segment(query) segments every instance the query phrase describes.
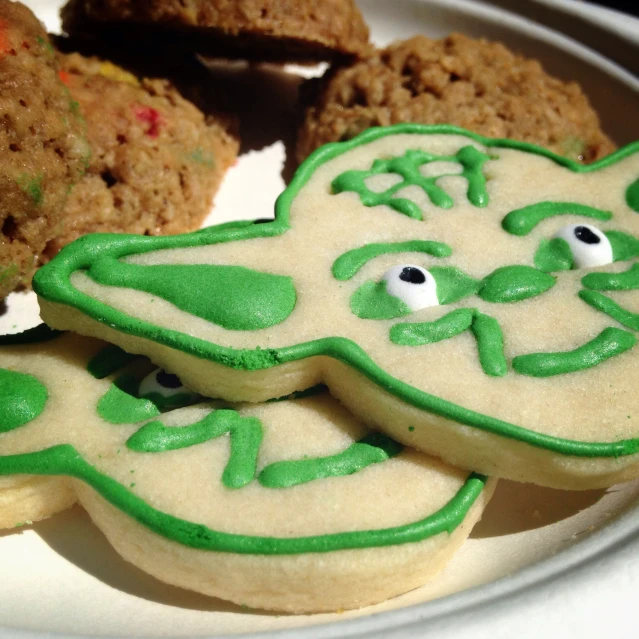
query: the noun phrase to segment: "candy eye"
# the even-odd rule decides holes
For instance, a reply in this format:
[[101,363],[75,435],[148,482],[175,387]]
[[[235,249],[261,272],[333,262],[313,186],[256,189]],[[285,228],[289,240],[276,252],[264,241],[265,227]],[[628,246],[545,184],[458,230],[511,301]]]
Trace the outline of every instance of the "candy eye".
[[594,226],[586,224],[564,226],[553,237],[565,240],[568,244],[572,252],[574,268],[583,268],[600,266],[612,263],[614,260],[612,247],[610,241],[603,232]]
[[163,398],[168,398],[180,395],[196,396],[191,391],[184,387],[180,379],[175,375],[168,373],[161,369],[155,369],[143,379],[139,386],[138,395],[146,398],[158,395]]
[[434,278],[430,272],[418,266],[412,265],[398,265],[387,271],[382,278],[386,283],[386,289],[388,294],[399,299],[413,312],[427,307],[439,305],[436,282]]

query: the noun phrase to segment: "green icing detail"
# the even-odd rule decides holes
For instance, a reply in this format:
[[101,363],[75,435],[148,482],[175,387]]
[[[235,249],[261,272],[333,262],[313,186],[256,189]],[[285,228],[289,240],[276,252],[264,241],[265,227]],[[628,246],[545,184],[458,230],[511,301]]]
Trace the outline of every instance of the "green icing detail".
[[486,477],[472,473],[455,496],[439,510],[422,519],[401,526],[303,537],[263,537],[228,533],[213,530],[205,526],[170,515],[154,508],[119,482],[101,473],[83,459],[75,448],[70,445],[60,445],[39,452],[0,457],[0,475],[5,476],[18,474],[61,475],[71,476],[84,481],[115,507],[155,533],[186,546],[202,550],[246,554],[282,555],[389,546],[418,542],[444,532],[450,533],[461,524],[485,486]]
[[358,317],[362,319],[392,319],[412,313],[410,309],[403,301],[387,292],[387,284],[385,280],[378,282],[367,281],[356,290],[353,294],[350,301],[351,311]]
[[502,376],[506,374],[507,368],[504,354],[503,333],[496,319],[481,313],[476,309],[463,308],[454,310],[435,321],[429,322],[397,324],[390,329],[390,340],[396,344],[406,346],[416,346],[429,344],[454,337],[470,329],[476,339],[480,363],[484,372],[492,376]]
[[542,239],[539,248],[536,253],[534,259],[535,266],[540,270],[546,273],[558,272],[559,271],[571,270],[573,266],[573,255],[570,246],[566,240],[562,238],[555,238],[551,239]]
[[480,283],[469,276],[460,269],[456,267],[448,266],[435,266],[428,269],[435,280],[436,284],[436,291],[438,300],[441,305],[447,305],[458,301],[476,293],[480,285]]
[[49,301],[73,307],[95,320],[126,334],[134,335],[237,370],[263,370],[282,364],[319,356],[333,357],[365,376],[385,391],[422,411],[435,414],[464,425],[564,455],[583,457],[618,457],[639,452],[639,438],[604,442],[581,441],[551,436],[469,409],[416,388],[392,376],[375,363],[365,351],[352,340],[339,337],[329,337],[278,348],[240,349],[229,348],[130,316],[77,290],[69,280],[74,272],[88,269],[99,255],[116,259],[158,250],[202,246],[253,239],[275,237],[287,232],[290,228],[289,215],[292,202],[321,165],[353,149],[388,136],[400,134],[439,135],[462,135],[489,148],[514,149],[545,158],[573,173],[586,175],[615,165],[624,159],[639,153],[639,142],[632,143],[591,164],[582,165],[545,149],[515,140],[487,138],[452,125],[427,125],[407,123],[383,128],[370,128],[353,140],[325,145],[311,154],[299,168],[289,186],[276,201],[275,221],[271,223],[235,222],[222,224],[187,235],[150,237],[130,235],[91,234],[80,238],[63,249],[56,258],[36,272],[33,283],[35,292]]
[[551,275],[533,267],[525,265],[514,265],[499,268],[485,278],[478,293],[479,297],[485,301],[493,303],[507,303],[525,300],[540,295],[554,286],[556,279]]
[[496,319],[477,311],[471,329],[477,341],[480,363],[483,371],[488,375],[498,377],[504,376],[507,371],[507,366],[504,354],[504,347],[503,334],[500,325]]
[[137,355],[129,354],[119,347],[114,345],[109,345],[104,348],[91,359],[87,366],[88,372],[94,377],[98,379],[102,379],[110,375],[120,369],[138,357]]
[[639,314],[633,313],[621,307],[618,303],[601,293],[590,290],[583,290],[578,293],[580,298],[595,309],[605,313],[626,327],[639,332]]
[[471,327],[476,313],[473,309],[462,308],[450,312],[437,320],[429,322],[395,324],[390,331],[390,339],[393,343],[404,346],[416,346],[434,343],[451,338],[462,333]]
[[21,190],[29,197],[36,206],[40,206],[44,200],[44,194],[42,185],[44,176],[40,175],[36,177],[32,177],[28,175],[22,175],[17,178],[16,181]]
[[35,377],[31,375],[0,368],[0,432],[6,432],[27,424],[41,414],[44,409],[48,396],[47,388]]
[[626,271],[619,273],[613,273],[593,272],[588,274],[581,280],[582,284],[585,288],[599,291],[616,291],[639,290],[639,264],[635,263]]
[[3,335],[0,335],[0,346],[21,345],[35,344],[49,341],[61,335],[64,332],[49,328],[46,324],[42,323],[32,328],[19,333]]
[[[551,217],[562,215],[572,215],[583,216],[603,221],[609,221],[613,215],[611,211],[606,211],[581,204],[570,202],[560,202],[544,201],[518,209],[512,211],[505,216],[502,221],[502,226],[508,233],[519,236],[524,236],[531,232],[539,223]],[[572,166],[568,165],[570,169],[575,170]]]
[[377,433],[371,433],[340,453],[330,456],[291,461],[282,461],[273,463],[265,467],[258,476],[259,483],[268,488],[285,488],[313,481],[319,479],[333,477],[341,477],[353,474],[371,465],[385,461],[397,455],[403,450],[403,446],[383,434]]
[[449,257],[452,253],[452,249],[447,245],[439,242],[415,240],[411,241],[391,243],[372,243],[356,249],[351,250],[341,255],[334,263],[332,267],[332,273],[337,280],[347,280],[351,278],[370,260],[384,254],[415,252],[423,253],[437,257]]
[[628,234],[618,231],[606,231],[604,233],[610,242],[612,249],[614,261],[625,261],[639,256],[639,240]]
[[621,329],[610,327],[605,329],[595,338],[572,351],[555,353],[535,353],[515,357],[512,362],[513,367],[518,373],[535,377],[547,377],[584,370],[598,365],[610,358],[619,355],[632,348],[637,342],[636,338],[630,333]]
[[175,450],[200,444],[226,434],[230,434],[230,451],[229,460],[222,474],[222,483],[228,488],[240,488],[250,483],[255,476],[258,455],[263,436],[263,429],[260,421],[256,418],[243,418],[235,410],[221,409],[212,412],[200,421],[188,426],[178,427],[167,427],[158,421],[148,423],[129,438],[126,444],[129,449],[139,452],[154,453]]
[[257,330],[273,326],[285,320],[293,311],[296,301],[296,293],[291,277],[260,272],[239,266],[199,265],[163,265],[143,266],[125,263],[114,259],[104,258],[96,261],[89,270],[90,277],[103,285],[131,288],[153,294],[170,302],[182,310],[230,330]]
[[[403,156],[375,160],[371,169],[367,171],[350,170],[341,174],[332,181],[332,192],[336,194],[348,191],[357,193],[365,206],[387,205],[394,210],[411,218],[421,220],[423,216],[419,207],[409,199],[394,197],[397,192],[409,186],[416,186],[422,189],[434,205],[446,209],[451,208],[454,204],[452,198],[436,184],[440,178],[452,175],[460,175],[468,180],[467,198],[474,206],[485,207],[488,203],[488,194],[486,190],[486,179],[482,172],[483,164],[491,157],[471,146],[465,146],[454,155],[448,156],[439,156],[420,150],[408,150]],[[425,177],[420,170],[420,166],[439,161],[459,163],[462,167],[462,174],[444,174],[432,177]],[[365,180],[379,174],[397,174],[402,177],[401,181],[382,192],[373,192],[366,185]]]
[[639,178],[628,187],[626,191],[625,198],[627,205],[634,211],[639,213]]
[[114,382],[106,393],[98,402],[97,411],[101,418],[110,423],[119,424],[135,423],[161,415],[160,411],[150,400],[137,398],[136,393],[139,385],[137,379],[131,375],[123,375]]

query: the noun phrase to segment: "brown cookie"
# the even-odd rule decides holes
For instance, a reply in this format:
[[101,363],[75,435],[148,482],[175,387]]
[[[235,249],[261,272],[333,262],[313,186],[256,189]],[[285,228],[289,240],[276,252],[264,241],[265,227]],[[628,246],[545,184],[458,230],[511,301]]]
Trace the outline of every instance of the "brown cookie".
[[[124,33],[128,40],[141,41],[150,38],[161,38],[164,33],[170,38],[172,45],[179,44],[211,56],[278,61],[324,60],[362,54],[368,47],[369,30],[353,0],[237,0],[152,0],[143,2],[131,0],[71,0],[62,8],[63,29],[71,35],[86,35],[91,33],[122,38]],[[162,45],[155,39],[155,46]]]
[[0,0],[0,300],[18,286],[28,284],[45,244],[59,232],[63,206],[72,185],[80,179],[86,167],[89,151],[85,136],[84,125],[76,104],[60,80],[54,51],[41,24],[25,6],[5,0]]
[[204,114],[190,102],[167,80],[138,78],[122,68],[97,58],[89,58],[76,54],[59,55],[62,77],[85,117],[92,156],[86,175],[71,192],[64,211],[65,223],[64,232],[48,245],[47,254],[51,256],[73,239],[90,232],[119,232],[151,235],[179,233],[197,229],[210,210],[213,198],[227,168],[235,161],[239,142],[226,130],[222,120]]
[[537,61],[514,54],[501,44],[471,39],[459,34],[454,34],[442,40],[434,41],[422,36],[395,43],[346,68],[335,69],[306,88],[305,117],[299,132],[297,154],[300,161],[316,148],[326,143],[351,138],[369,127],[407,122],[431,124],[453,124],[490,137],[514,139],[534,143],[575,160],[590,162],[609,154],[616,146],[601,130],[598,118],[578,84],[564,82],[548,75]]

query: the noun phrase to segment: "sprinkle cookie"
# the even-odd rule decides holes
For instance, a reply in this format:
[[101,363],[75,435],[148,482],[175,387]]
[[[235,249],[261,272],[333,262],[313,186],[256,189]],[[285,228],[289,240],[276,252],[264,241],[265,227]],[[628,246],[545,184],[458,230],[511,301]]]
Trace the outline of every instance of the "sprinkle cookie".
[[0,0],[0,132],[0,300],[17,287],[29,285],[40,256],[48,241],[60,234],[63,220],[63,208],[70,190],[81,178],[89,162],[90,148],[85,138],[86,130],[76,102],[59,78],[55,53],[44,28],[30,10],[22,4]]
[[465,539],[487,503],[495,482],[476,474],[452,468],[364,427],[326,394],[257,405],[231,406],[204,400],[183,387],[178,377],[154,368],[146,358],[133,358],[112,345],[66,333],[43,343],[5,345],[0,348],[0,382],[3,410],[0,420],[0,481],[49,479],[69,481],[82,504],[122,557],[163,581],[249,606],[300,613],[352,608],[378,602],[424,584],[441,567]]
[[522,142],[487,139],[454,127],[409,125],[369,130],[352,141],[325,146],[305,162],[278,201],[274,223],[232,223],[173,238],[89,236],[70,246],[35,278],[44,320],[51,325],[106,339],[178,373],[186,385],[204,395],[257,403],[323,382],[361,420],[402,443],[436,455],[454,465],[497,476],[562,488],[582,489],[607,486],[639,475],[639,401],[637,386],[639,311],[639,145],[633,144],[587,167]]

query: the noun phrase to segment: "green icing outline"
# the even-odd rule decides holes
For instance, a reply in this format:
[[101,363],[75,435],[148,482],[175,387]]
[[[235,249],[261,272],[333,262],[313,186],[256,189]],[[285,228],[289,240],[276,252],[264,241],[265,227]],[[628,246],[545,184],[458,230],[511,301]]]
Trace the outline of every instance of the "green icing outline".
[[[363,205],[369,207],[384,205],[412,219],[423,220],[421,208],[410,199],[394,197],[396,193],[409,186],[416,186],[422,189],[432,205],[445,209],[451,208],[454,204],[452,197],[442,188],[437,185],[437,181],[445,177],[461,176],[468,181],[467,198],[474,207],[482,208],[488,205],[488,194],[486,188],[486,178],[482,172],[484,163],[493,158],[472,146],[468,145],[458,150],[454,155],[436,155],[420,149],[409,149],[401,156],[375,160],[371,168],[367,170],[348,170],[334,178],[331,184],[333,194],[339,194],[343,192],[353,192],[358,195]],[[460,164],[463,169],[461,173],[448,174],[426,177],[420,171],[420,167],[435,162],[448,162]],[[382,174],[395,174],[404,178],[400,182],[381,192],[375,192],[366,187],[366,179]]]
[[263,487],[276,489],[286,488],[322,479],[341,477],[357,473],[371,465],[386,461],[400,454],[405,447],[386,435],[376,432],[372,432],[340,452],[329,456],[280,461],[272,463],[263,468],[257,477],[258,481]]
[[83,459],[72,445],[65,444],[52,447],[39,452],[5,456],[0,456],[0,476],[20,474],[45,475],[65,475],[81,480],[94,489],[111,504],[150,530],[170,540],[199,550],[245,554],[286,555],[389,546],[419,542],[443,532],[450,533],[461,524],[483,489],[487,480],[485,476],[471,473],[459,491],[439,510],[423,519],[400,526],[374,530],[355,531],[304,537],[281,538],[224,533],[168,514],[154,508],[122,484],[102,473]]
[[130,450],[141,453],[158,453],[186,448],[229,434],[230,444],[230,454],[222,475],[222,482],[225,487],[233,489],[244,487],[254,479],[256,473],[257,459],[263,437],[263,428],[259,419],[252,417],[242,417],[233,409],[219,409],[213,411],[197,422],[182,427],[165,426],[161,421],[153,421],[144,425],[127,440],[126,445]]
[[[522,236],[528,235],[536,226],[548,218],[563,215],[572,215],[591,218],[601,221],[608,221],[612,219],[614,213],[583,204],[568,202],[544,201],[510,211],[502,220],[502,228],[511,235]],[[602,160],[593,164],[602,164]]]
[[237,222],[223,224],[186,235],[162,237],[99,234],[85,236],[64,248],[56,258],[37,271],[33,283],[35,292],[49,301],[70,306],[94,319],[121,332],[147,339],[149,334],[159,344],[236,369],[259,370],[316,356],[332,357],[361,373],[375,384],[408,404],[458,423],[561,454],[579,457],[617,457],[639,452],[639,438],[608,442],[585,442],[546,435],[463,407],[415,388],[391,376],[373,361],[361,347],[351,340],[340,337],[322,338],[281,348],[247,349],[240,350],[224,347],[131,317],[74,289],[70,281],[71,273],[89,268],[96,252],[116,258],[168,248],[181,248],[279,236],[290,228],[289,213],[292,202],[319,166],[350,150],[389,135],[406,134],[441,134],[462,135],[489,148],[498,147],[517,150],[548,158],[556,164],[573,172],[587,174],[610,166],[639,152],[639,142],[635,142],[592,164],[582,165],[547,150],[519,141],[487,138],[450,125],[423,125],[408,123],[387,127],[372,128],[349,141],[329,144],[318,149],[303,162],[286,190],[278,197],[275,207],[275,220],[269,223]]
[[402,242],[384,243],[375,243],[367,244],[359,248],[350,250],[338,257],[333,264],[332,269],[333,276],[338,280],[345,281],[350,279],[369,261],[381,255],[398,253],[417,252],[424,253],[436,257],[448,257],[452,255],[452,250],[450,246],[440,242],[420,240]]
[[547,377],[584,370],[598,365],[615,356],[622,354],[636,345],[637,341],[634,335],[622,329],[614,327],[608,327],[593,339],[571,351],[534,353],[513,357],[512,366],[519,374],[537,377]]

